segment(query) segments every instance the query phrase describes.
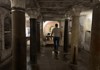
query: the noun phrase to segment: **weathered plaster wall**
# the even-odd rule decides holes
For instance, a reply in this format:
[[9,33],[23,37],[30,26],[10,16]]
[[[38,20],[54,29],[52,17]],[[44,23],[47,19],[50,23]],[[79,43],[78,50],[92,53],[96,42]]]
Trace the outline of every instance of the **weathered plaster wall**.
[[90,50],[90,45],[91,35],[91,31],[92,17],[92,10],[88,11],[86,11],[81,13],[80,20],[80,39],[81,43],[80,41],[80,47],[83,48],[88,51]]
[[[11,47],[8,49],[4,48],[6,47],[5,44],[5,40],[4,37],[5,39],[4,34],[5,34],[4,29],[5,29],[4,26],[4,19],[8,14],[10,17],[10,11],[3,8],[0,8],[0,61],[4,60],[5,59],[10,55],[11,55]],[[11,39],[10,38],[10,40],[11,40]]]

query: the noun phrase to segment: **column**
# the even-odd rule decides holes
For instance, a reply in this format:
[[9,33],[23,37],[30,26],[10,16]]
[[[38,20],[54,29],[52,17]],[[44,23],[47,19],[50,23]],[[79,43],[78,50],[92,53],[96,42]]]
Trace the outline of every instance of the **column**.
[[12,14],[11,13],[12,17],[12,48],[13,46],[12,53],[13,57],[12,60],[13,64],[12,62],[13,69],[11,70],[26,70],[26,44],[25,29],[25,0],[20,0],[22,1],[18,0],[11,0]]
[[69,42],[68,29],[68,19],[65,19],[65,23],[64,32],[64,45],[63,49],[64,53],[67,53],[68,51]]
[[90,55],[91,53],[90,60],[90,69],[88,70],[100,70],[100,3],[99,3],[95,5],[93,9],[93,15],[92,24],[91,37],[91,43],[90,46],[91,44],[90,49]]
[[79,19],[80,13],[80,9],[76,7],[76,8],[73,9],[72,20],[72,25],[71,38],[71,60],[72,64],[77,64],[77,59],[78,55],[77,57],[78,53],[78,49],[79,37]]
[[30,58],[31,64],[37,64],[37,29],[36,26],[37,28],[37,24],[36,20],[37,22],[36,18],[30,18]]
[[28,9],[27,12],[29,14],[30,18],[30,61],[32,65],[33,69],[35,65],[36,67],[37,63],[37,51],[38,47],[37,43],[38,45],[37,38],[37,20],[38,12],[34,9]]
[[37,22],[37,51],[40,52],[40,22]]

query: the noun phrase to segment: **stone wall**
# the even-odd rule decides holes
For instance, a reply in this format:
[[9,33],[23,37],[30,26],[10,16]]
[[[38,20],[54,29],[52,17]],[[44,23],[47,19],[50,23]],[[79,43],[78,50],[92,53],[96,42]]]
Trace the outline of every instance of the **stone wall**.
[[85,37],[84,48],[86,51],[90,51],[90,46],[91,36],[91,32],[90,31],[86,31],[85,33]]
[[3,47],[4,47],[4,38],[3,35],[4,37],[3,30],[3,22],[4,16],[6,12],[5,9],[1,8],[0,9],[0,59],[1,61]]
[[[8,21],[10,20],[6,18],[12,18],[10,16],[10,10],[8,10],[4,8],[0,8],[0,61],[2,61],[6,59],[7,57],[11,55],[11,26],[10,27],[11,23],[10,25],[11,22]],[[7,47],[9,46],[9,48]],[[10,17],[8,17],[8,16],[9,16]],[[10,45],[9,45],[9,44],[10,44]]]
[[90,49],[90,45],[91,35],[91,31],[92,17],[92,12],[94,11],[90,10],[86,10],[88,11],[82,11],[80,14],[80,20],[79,18],[80,22],[80,38],[79,47],[85,49],[83,50],[89,51]]

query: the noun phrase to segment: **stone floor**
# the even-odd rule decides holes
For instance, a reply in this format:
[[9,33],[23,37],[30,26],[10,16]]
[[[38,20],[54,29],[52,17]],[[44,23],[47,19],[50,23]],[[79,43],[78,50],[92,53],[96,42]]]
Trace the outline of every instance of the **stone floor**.
[[[62,47],[59,47],[59,54],[57,55],[55,55],[53,51],[53,47],[43,47],[41,48],[41,52],[42,53],[38,54],[37,65],[36,64],[37,70],[88,70],[88,67],[89,63],[88,65],[89,61],[89,53],[88,52],[83,50],[79,51],[78,62],[78,64],[76,65],[71,64],[70,61],[70,53],[67,53],[67,55],[64,55],[62,51]],[[27,70],[35,70],[35,69],[31,67],[29,57],[29,49],[28,47],[28,51],[27,56],[28,54],[27,61]],[[11,62],[9,62],[9,63],[1,67],[0,66],[0,70],[11,70]]]
[[78,60],[78,64],[76,65],[71,64],[70,61],[70,53],[67,53],[67,55],[64,55],[62,51],[62,47],[59,48],[59,53],[57,57],[52,50],[54,49],[52,47],[48,47],[44,48],[46,47],[42,48],[42,51],[39,57],[38,62],[38,63],[40,70],[88,70],[89,57],[89,53],[83,50],[82,49],[79,53]]

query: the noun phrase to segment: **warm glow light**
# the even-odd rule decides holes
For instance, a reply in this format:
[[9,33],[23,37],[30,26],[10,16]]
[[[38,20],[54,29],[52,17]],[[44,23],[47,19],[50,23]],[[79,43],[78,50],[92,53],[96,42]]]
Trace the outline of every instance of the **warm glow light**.
[[50,22],[51,21],[47,21],[43,23],[43,28],[44,28],[46,24]]
[[[89,31],[91,31],[92,17],[92,10],[87,10],[89,11],[85,11],[81,12],[80,16],[81,16],[80,20],[81,26],[83,25],[84,26],[84,30]],[[82,19],[82,17],[83,17],[83,18]]]
[[57,21],[45,21],[43,24],[43,31],[44,35],[47,35],[47,33],[51,33],[51,32],[53,28],[50,27],[55,27],[56,22],[57,23],[59,28],[59,22]]
[[89,14],[88,14],[87,18],[92,21],[92,13],[91,13]]

